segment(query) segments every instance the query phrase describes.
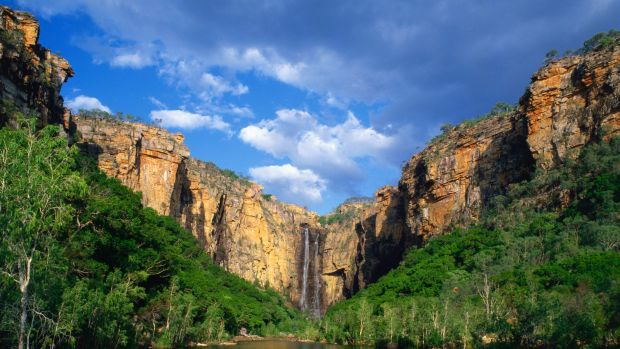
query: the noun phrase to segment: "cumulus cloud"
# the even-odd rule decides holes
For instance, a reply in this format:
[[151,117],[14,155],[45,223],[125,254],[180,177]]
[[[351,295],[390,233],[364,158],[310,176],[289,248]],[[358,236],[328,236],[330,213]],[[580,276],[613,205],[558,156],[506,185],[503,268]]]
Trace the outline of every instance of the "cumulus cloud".
[[148,98],[150,102],[156,106],[157,107],[161,109],[166,109],[168,108],[165,103],[164,103],[160,100],[152,96],[149,96]]
[[116,55],[111,58],[110,65],[117,67],[125,67],[139,69],[153,64],[152,58],[139,52],[135,52],[133,53],[123,53]]
[[97,98],[83,95],[76,96],[78,97],[67,100],[65,104],[74,112],[77,112],[82,109],[87,110],[99,110],[104,111],[108,113],[112,113],[111,112],[110,108],[102,104]]
[[209,72],[209,66],[199,59],[183,59],[176,61],[168,60],[159,70],[160,75],[164,77],[167,81],[180,87],[189,88],[197,97],[206,102],[211,102],[226,95],[240,96],[249,92],[249,87],[241,83],[232,81],[230,79]]
[[294,201],[306,204],[320,203],[322,200],[322,196],[321,192],[325,189],[325,181],[310,169],[300,169],[290,164],[280,165],[257,167],[251,168],[250,173],[252,177],[261,183],[265,184],[268,190],[272,189],[276,190],[281,198],[286,201]]
[[[252,10],[236,2],[217,3],[200,1],[173,2],[160,0],[131,2],[111,0],[18,0],[20,4],[46,16],[78,12],[88,14],[110,39],[86,50],[104,61],[130,67],[144,66],[149,58],[173,83],[187,86],[201,98],[209,100],[223,94],[239,95],[247,92],[247,85],[237,80],[237,74],[251,71],[324,96],[327,105],[342,106],[338,101],[351,101],[369,104],[380,103],[386,107],[373,114],[373,125],[383,127],[389,123],[397,127],[416,124],[420,130],[429,121],[456,121],[482,113],[499,100],[517,101],[532,71],[538,67],[549,48],[567,49],[576,47],[595,32],[607,30],[615,25],[620,14],[620,1],[605,0],[564,2],[531,0],[516,1],[436,1],[431,3],[421,0],[394,3],[386,6],[383,2],[345,0],[318,6],[310,2],[276,0],[251,4]],[[226,71],[226,75],[215,75],[214,71]],[[105,44],[112,49],[103,55]],[[138,56],[137,52],[149,52],[144,56]]]
[[320,123],[316,117],[306,111],[291,109],[282,109],[277,111],[274,119],[264,120],[241,129],[239,137],[242,141],[277,158],[288,158],[297,166],[310,169],[325,179],[327,184],[334,189],[344,189],[355,190],[353,183],[363,177],[356,160],[362,158],[372,158],[378,161],[382,161],[386,158],[386,154],[402,146],[400,134],[389,135],[380,132],[371,127],[365,127],[350,111],[345,122],[331,126]]
[[190,129],[205,128],[221,131],[230,134],[230,124],[226,123],[221,117],[217,116],[202,115],[181,110],[155,110],[150,113],[150,119],[161,124],[161,126],[166,127],[185,129],[192,130]]

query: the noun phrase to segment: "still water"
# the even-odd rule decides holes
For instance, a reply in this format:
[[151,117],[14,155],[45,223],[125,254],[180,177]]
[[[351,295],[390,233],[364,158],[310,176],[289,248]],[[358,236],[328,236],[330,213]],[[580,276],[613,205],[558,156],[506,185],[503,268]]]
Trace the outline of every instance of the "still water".
[[304,343],[285,341],[255,341],[251,342],[241,342],[236,345],[232,346],[211,346],[208,348],[215,349],[220,349],[224,348],[231,349],[354,349],[359,347],[347,346],[333,345],[329,344],[309,343]]

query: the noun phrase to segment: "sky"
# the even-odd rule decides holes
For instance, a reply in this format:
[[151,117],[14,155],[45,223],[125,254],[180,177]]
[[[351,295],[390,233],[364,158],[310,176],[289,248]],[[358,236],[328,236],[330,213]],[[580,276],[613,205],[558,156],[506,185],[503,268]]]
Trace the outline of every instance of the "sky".
[[372,196],[380,186],[397,184],[402,165],[447,123],[456,123],[486,113],[497,101],[516,103],[548,51],[575,49],[595,33],[620,27],[620,1],[612,0],[429,0],[389,1],[341,0],[296,1],[292,0],[237,1],[101,0],[12,0],[5,5],[32,12],[41,22],[40,44],[68,59],[77,74],[61,89],[67,105],[74,110],[95,109],[132,114],[184,135],[192,156],[249,177],[265,186],[265,192],[325,214],[350,196]]

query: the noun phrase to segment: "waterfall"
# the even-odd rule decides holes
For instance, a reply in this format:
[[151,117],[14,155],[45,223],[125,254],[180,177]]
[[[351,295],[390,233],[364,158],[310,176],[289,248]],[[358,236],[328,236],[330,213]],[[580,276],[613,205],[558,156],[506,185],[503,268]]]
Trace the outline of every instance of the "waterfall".
[[300,307],[303,312],[307,309],[307,288],[309,260],[309,232],[307,226],[304,229],[304,247],[303,264],[302,287],[300,301]]
[[316,233],[314,260],[314,298],[313,303],[314,307],[313,312],[314,310],[314,314],[318,319],[320,316],[320,290],[321,284],[319,267],[319,239],[320,235]]
[[[321,314],[320,304],[321,275],[320,274],[320,258],[319,253],[320,235],[317,234],[313,245],[314,251],[311,257],[310,234],[308,227],[304,227],[303,246],[303,269],[301,283],[301,294],[299,302],[300,309],[303,311],[310,311],[310,315],[314,317],[319,318]],[[309,283],[309,277],[312,277],[311,284],[311,294],[308,293]],[[309,271],[311,260],[312,258],[312,276],[309,275]]]

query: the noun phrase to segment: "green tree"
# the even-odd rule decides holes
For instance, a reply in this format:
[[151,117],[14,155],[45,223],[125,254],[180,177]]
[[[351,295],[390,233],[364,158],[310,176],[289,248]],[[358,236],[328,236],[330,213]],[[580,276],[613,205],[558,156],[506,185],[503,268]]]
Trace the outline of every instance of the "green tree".
[[555,60],[558,56],[558,50],[554,49],[552,49],[546,53],[545,56],[545,61],[544,59],[545,64],[547,64]]
[[2,274],[10,280],[14,281],[19,290],[19,312],[16,325],[18,329],[17,340],[19,349],[29,346],[29,319],[33,313],[37,313],[36,304],[32,302],[31,285],[37,282],[35,270],[45,261],[55,241],[54,237],[71,221],[74,211],[68,200],[83,195],[86,187],[84,182],[71,170],[73,163],[73,154],[67,150],[67,141],[58,137],[58,127],[52,125],[36,132],[34,119],[20,119],[20,128],[16,130],[0,129],[0,229],[2,256]]

